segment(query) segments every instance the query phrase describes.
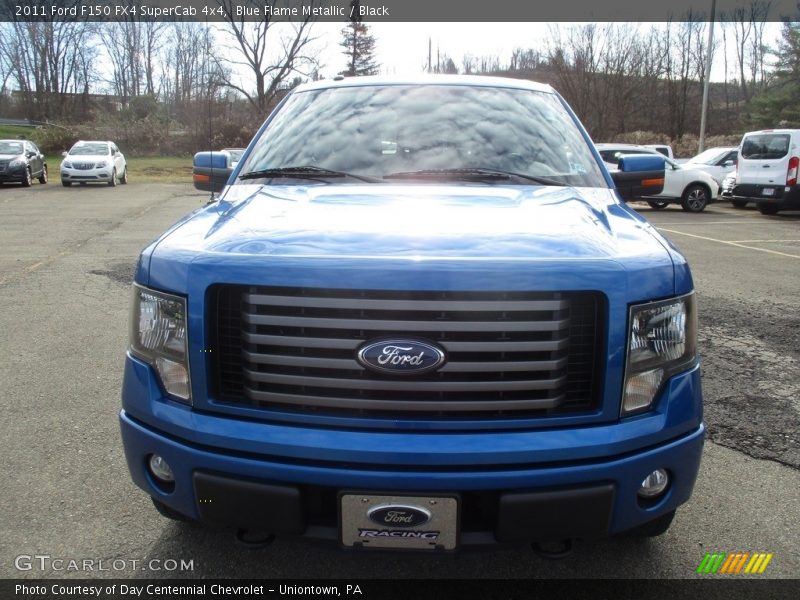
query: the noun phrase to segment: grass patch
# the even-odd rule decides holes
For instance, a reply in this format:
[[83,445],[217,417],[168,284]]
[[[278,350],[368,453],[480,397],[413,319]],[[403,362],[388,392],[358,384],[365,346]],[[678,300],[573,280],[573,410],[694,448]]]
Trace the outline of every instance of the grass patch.
[[192,183],[192,157],[169,156],[165,157],[126,157],[129,171],[129,179],[133,182],[186,183]]
[[30,139],[35,130],[35,127],[29,127],[9,125],[0,124],[0,139]]
[[[133,183],[149,182],[154,183],[192,183],[192,156],[134,157],[126,155],[129,181]],[[57,181],[60,163],[62,159],[61,154],[46,156],[51,180]]]

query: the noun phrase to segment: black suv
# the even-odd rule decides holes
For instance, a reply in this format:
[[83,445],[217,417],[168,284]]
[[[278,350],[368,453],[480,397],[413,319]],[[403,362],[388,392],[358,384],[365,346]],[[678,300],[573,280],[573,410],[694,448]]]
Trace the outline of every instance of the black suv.
[[0,140],[0,184],[7,182],[20,182],[23,187],[30,187],[33,178],[38,178],[39,182],[43,184],[47,183],[47,166],[45,157],[35,144],[27,140]]

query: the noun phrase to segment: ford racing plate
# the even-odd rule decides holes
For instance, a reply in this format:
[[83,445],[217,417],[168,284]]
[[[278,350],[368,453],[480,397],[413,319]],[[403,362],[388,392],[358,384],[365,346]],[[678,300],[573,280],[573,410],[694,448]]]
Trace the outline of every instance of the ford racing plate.
[[427,550],[452,550],[456,548],[458,536],[458,499],[453,496],[445,497],[361,494],[348,492],[340,494],[340,540],[345,547]]

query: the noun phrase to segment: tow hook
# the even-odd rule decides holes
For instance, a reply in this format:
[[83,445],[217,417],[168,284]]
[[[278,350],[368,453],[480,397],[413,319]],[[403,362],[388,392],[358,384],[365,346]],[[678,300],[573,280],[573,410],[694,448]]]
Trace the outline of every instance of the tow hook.
[[274,535],[269,533],[258,531],[251,531],[244,529],[237,529],[235,536],[236,542],[242,546],[249,549],[258,549],[266,547],[272,544],[275,539]]
[[555,542],[533,543],[531,545],[533,551],[542,558],[550,560],[557,560],[564,559],[572,553],[573,546],[571,538]]

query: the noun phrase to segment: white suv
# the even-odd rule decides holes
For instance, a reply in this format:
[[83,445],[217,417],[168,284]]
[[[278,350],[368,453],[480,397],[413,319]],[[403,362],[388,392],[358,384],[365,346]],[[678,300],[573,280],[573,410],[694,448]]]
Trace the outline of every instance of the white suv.
[[[652,208],[659,210],[665,208],[671,203],[679,203],[685,211],[697,213],[703,211],[707,205],[715,201],[720,186],[711,175],[702,170],[679,164],[669,158],[665,158],[665,178],[663,190],[660,194],[645,199]],[[656,150],[641,145],[600,143],[595,145],[602,159],[609,170],[616,170],[619,159],[622,155],[639,154],[655,154],[662,156]]]
[[115,143],[108,141],[77,141],[68,152],[64,152],[60,170],[62,185],[68,187],[74,183],[101,182],[106,183],[110,186],[115,186],[118,182],[125,185],[128,181],[127,166],[125,158]]

